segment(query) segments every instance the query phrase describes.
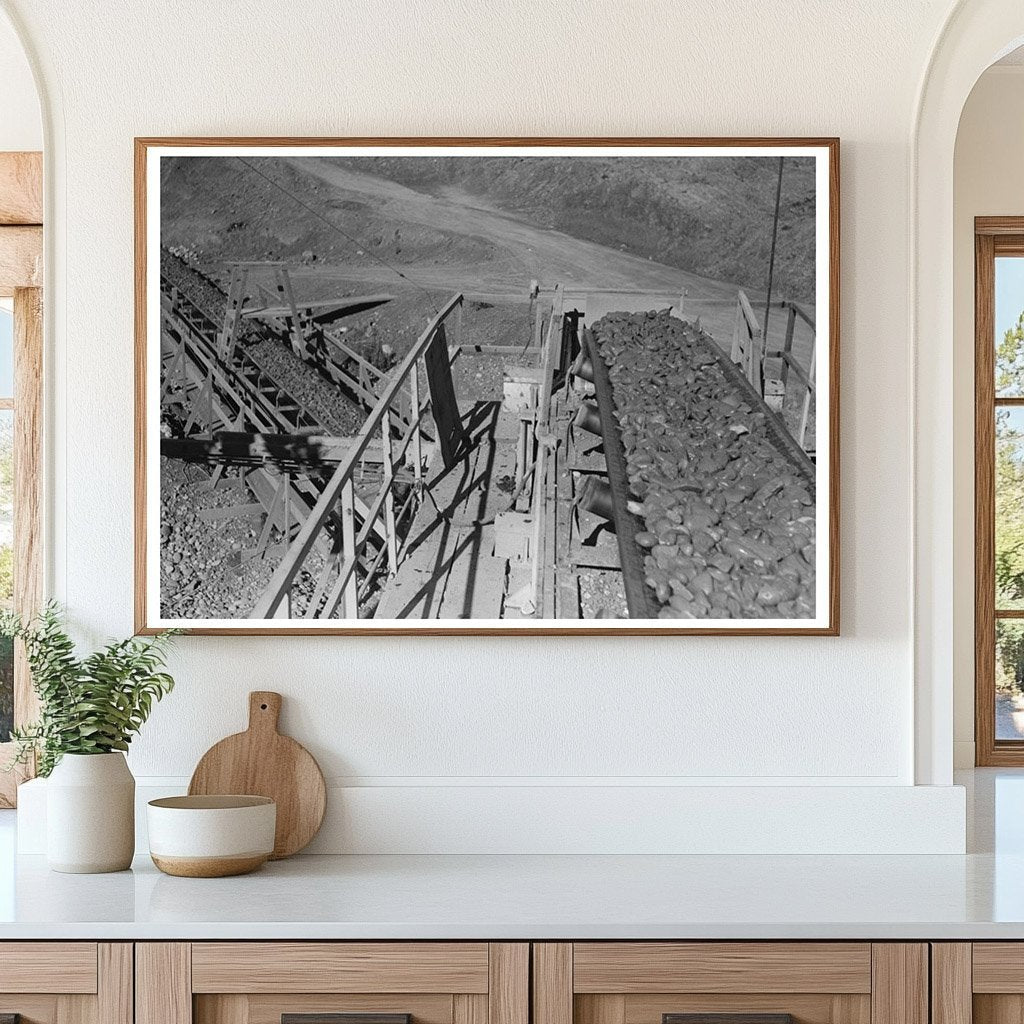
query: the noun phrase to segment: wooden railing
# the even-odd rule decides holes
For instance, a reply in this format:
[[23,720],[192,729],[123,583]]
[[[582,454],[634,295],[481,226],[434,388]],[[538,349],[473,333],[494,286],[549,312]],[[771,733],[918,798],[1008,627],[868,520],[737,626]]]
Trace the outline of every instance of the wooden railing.
[[563,291],[559,284],[554,295],[543,347],[542,366],[543,372],[534,433],[536,443],[533,478],[533,533],[531,545],[532,568],[531,573],[532,599],[535,615],[543,615],[544,583],[542,568],[549,562],[553,564],[554,552],[548,552],[546,558],[543,550],[548,540],[548,492],[549,458],[552,442],[550,419],[554,378],[562,357]]
[[[778,361],[777,374],[773,372],[765,383],[765,400],[769,407],[782,410],[787,393],[790,372],[796,377],[803,391],[800,401],[800,415],[795,437],[800,446],[806,451],[811,450],[806,442],[811,403],[816,394],[815,372],[817,347],[815,322],[800,306],[790,302],[782,302],[780,307],[787,311],[787,326],[782,350],[768,352],[765,358]],[[808,326],[812,334],[811,354],[807,371],[803,368],[793,355],[793,345],[796,323],[799,319]]]
[[[815,395],[816,331],[814,320],[799,305],[786,301],[771,306],[787,311],[787,324],[782,349],[768,349],[762,328],[746,294],[740,289],[737,299],[731,358],[742,370],[747,379],[763,399],[768,407],[782,416],[795,440],[806,451],[813,450],[813,443],[808,448],[807,439],[811,403]],[[811,356],[806,371],[793,354],[794,335],[798,319],[807,325],[812,333]],[[791,372],[802,389],[798,422],[794,428],[789,416],[784,414]]]
[[[458,293],[439,311],[385,384],[374,407],[344,458],[338,465],[282,559],[252,613],[253,619],[271,619],[280,613],[318,537],[332,520],[337,526],[333,557],[318,569],[316,586],[303,614],[309,618],[358,618],[362,594],[357,569],[363,570],[363,583],[372,579],[387,559],[387,570],[393,576],[403,555],[403,541],[399,526],[421,497],[423,478],[422,426],[432,404],[420,400],[420,366],[432,358],[436,366],[439,354],[431,346],[442,346],[445,366],[448,362],[445,323],[452,313],[462,308],[463,296]],[[355,476],[365,451],[378,436],[383,448],[383,479],[376,493],[366,501],[365,512],[357,518],[358,504],[355,489]],[[396,472],[411,448],[413,485],[400,502],[395,490]],[[405,387],[411,395],[411,418],[407,425],[398,427],[395,404]],[[386,541],[371,558],[365,559],[369,537],[383,526]]]
[[741,289],[738,293],[731,354],[732,361],[741,366],[745,376],[759,394],[763,394],[763,377],[764,343],[763,332],[746,294]]

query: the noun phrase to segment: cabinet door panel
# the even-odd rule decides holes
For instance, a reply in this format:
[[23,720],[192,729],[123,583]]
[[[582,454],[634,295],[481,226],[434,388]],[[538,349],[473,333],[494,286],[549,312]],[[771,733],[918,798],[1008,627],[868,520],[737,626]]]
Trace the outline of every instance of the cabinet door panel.
[[[136,950],[136,1024],[282,1024],[282,1015],[374,1014],[411,1015],[412,1024],[529,1024],[529,946],[525,943],[435,942],[205,942],[201,943],[141,943]],[[336,1024],[312,1020],[307,1024]]]
[[866,943],[633,943],[577,943],[574,947],[574,990],[578,993],[655,993],[659,992],[752,993],[804,992],[813,993],[871,993],[871,945]]
[[19,1015],[21,1024],[132,1024],[132,946],[127,943],[0,943],[0,1016]]
[[194,993],[319,993],[398,992],[421,993],[437,992],[488,993],[488,947],[486,943],[193,943],[192,948],[192,984]]
[[92,994],[97,992],[97,944],[86,942],[0,942],[0,993],[37,993]]

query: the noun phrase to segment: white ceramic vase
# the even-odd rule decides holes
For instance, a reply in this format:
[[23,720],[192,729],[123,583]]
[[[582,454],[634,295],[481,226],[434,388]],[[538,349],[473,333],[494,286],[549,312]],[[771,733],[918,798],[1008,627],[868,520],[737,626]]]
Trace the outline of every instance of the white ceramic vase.
[[121,752],[87,755],[65,754],[47,780],[47,861],[52,870],[70,873],[100,873],[124,870],[130,867],[134,852],[135,832],[134,814],[135,781]]

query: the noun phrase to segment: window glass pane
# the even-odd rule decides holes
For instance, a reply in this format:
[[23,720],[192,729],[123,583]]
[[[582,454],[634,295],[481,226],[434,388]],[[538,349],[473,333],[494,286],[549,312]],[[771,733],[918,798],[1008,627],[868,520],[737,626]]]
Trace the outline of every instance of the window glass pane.
[[996,706],[996,740],[1024,740],[1024,622],[1016,619],[1008,620],[996,620]]
[[11,311],[0,307],[0,397],[9,398],[13,396],[13,315]]
[[996,408],[995,439],[995,605],[997,609],[1024,609],[1024,408],[1018,407]]
[[1024,257],[997,257],[995,261],[995,381],[996,395],[1000,397],[1024,397]]
[[[0,606],[10,607],[13,599],[13,413],[9,410],[0,410]],[[0,638],[0,743],[8,740],[13,721],[13,647],[10,641]]]

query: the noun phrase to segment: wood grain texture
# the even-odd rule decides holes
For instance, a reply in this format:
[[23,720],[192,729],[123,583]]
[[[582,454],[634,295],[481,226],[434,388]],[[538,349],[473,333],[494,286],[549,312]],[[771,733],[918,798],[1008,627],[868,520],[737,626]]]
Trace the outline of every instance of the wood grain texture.
[[1019,216],[977,216],[975,220],[975,235],[1001,236],[1006,235],[1024,235],[1024,219]]
[[1024,994],[1024,943],[1010,942],[979,942],[973,944],[972,971],[972,988],[974,993],[1001,993]]
[[[788,137],[766,138],[715,137],[483,137],[383,137],[342,137],[136,137],[135,144],[135,519],[135,605],[136,633],[147,635],[159,631],[147,621],[146,595],[145,392],[146,362],[146,154],[152,149],[186,146],[200,148],[222,146],[273,147],[302,146],[331,147],[445,146],[450,147],[508,146],[553,147],[589,146],[618,147],[813,147],[827,150],[829,162],[828,348],[829,386],[829,565],[828,625],[821,627],[798,626],[775,628],[742,627],[721,629],[682,628],[665,625],[639,627],[605,624],[572,629],[553,620],[540,626],[513,630],[517,636],[623,636],[668,635],[760,636],[771,635],[814,636],[839,636],[840,623],[840,140],[835,137]],[[448,624],[412,629],[400,626],[337,626],[194,628],[190,632],[207,635],[251,635],[466,636],[510,635],[508,628],[465,625],[454,621]]]
[[575,1020],[575,1024],[625,1024],[626,1000],[624,996],[613,994],[598,995],[594,994],[576,994],[573,1001]]
[[169,875],[194,878],[219,878],[236,876],[249,873],[259,868],[267,861],[268,857],[264,854],[246,857],[209,857],[205,858],[167,857],[151,854],[152,861],[158,869]]
[[134,1024],[134,944],[123,942],[119,943],[100,943],[97,948],[97,1001],[96,1016],[99,1024]]
[[249,724],[246,730],[221,740],[202,757],[193,774],[188,791],[190,795],[241,794],[264,796],[274,799],[277,811],[274,852],[271,859],[279,859],[295,854],[309,844],[321,826],[326,808],[326,786],[321,770],[312,755],[296,741],[279,733],[278,725],[282,702],[281,694],[257,690],[249,694]]
[[532,985],[533,1009],[532,1024],[573,1024],[573,948],[571,943],[535,943],[532,950],[533,960],[533,972]]
[[97,944],[93,942],[4,942],[0,948],[0,993],[38,993],[95,994],[97,990]]
[[57,997],[56,1004],[56,1024],[99,1024],[97,1016],[98,1009],[96,996],[70,995],[62,994]]
[[972,1024],[972,947],[970,943],[932,943],[931,948],[931,1024]]
[[0,226],[0,297],[12,297],[17,288],[40,288],[43,283],[43,234],[41,226]]
[[662,1024],[796,1024],[792,1013],[748,1012],[741,1013],[731,1012],[719,1012],[713,1013],[691,1012],[674,1013],[670,1012],[663,1014]]
[[499,942],[489,944],[489,955],[488,1014],[489,1024],[530,1024],[530,948],[528,943]]
[[574,949],[574,991],[592,993],[643,993],[647,992],[758,993],[798,992],[863,993],[871,992],[871,949],[867,943],[656,943],[635,942],[629,943],[576,943]]
[[[249,997],[243,994],[194,996],[193,1000],[193,1024],[248,1024],[251,1018],[251,1010]],[[282,1008],[279,1004],[273,1017],[273,1024],[280,1024]]]
[[[202,1011],[202,1019],[197,1018],[196,1024],[280,1024],[283,1014],[320,1014],[341,1013],[372,1014],[376,1013],[411,1014],[415,1024],[453,1024],[453,997],[449,994],[367,993],[337,994],[278,994],[226,995],[204,995],[196,997],[197,1015]],[[235,1000],[245,1003],[245,1015],[234,1015],[230,1021],[220,1012],[218,1020],[203,1008]],[[457,999],[483,1000],[486,1014],[486,995],[481,995],[454,996]],[[468,1021],[464,1024],[488,1024],[485,1018],[478,1022]]]
[[357,992],[419,993],[488,992],[488,951],[486,943],[419,942],[399,943],[220,943],[195,943],[192,947],[192,986],[195,993],[336,993]]
[[192,1024],[192,1000],[191,947],[189,943],[175,942],[166,943],[142,942],[135,945],[135,1024]]
[[43,221],[43,161],[41,152],[0,152],[0,225],[41,225]]
[[365,1012],[361,1013],[343,1012],[298,1013],[293,1012],[281,1014],[280,1024],[412,1024],[412,1015],[408,1013],[380,1012]]
[[994,399],[994,261],[992,236],[978,234],[975,241],[975,725],[976,765],[990,765],[995,751],[995,629],[994,606],[994,470],[995,462]]
[[872,956],[872,993],[871,1024],[929,1024],[929,949],[925,943],[874,943],[871,948]]
[[[473,994],[457,993],[452,996],[452,1024],[488,1024],[488,996],[484,994]],[[417,1024],[423,1018],[418,1014],[416,1014]]]
[[[14,295],[14,344],[13,349],[15,414],[13,459],[14,471],[14,570],[13,593],[14,607],[24,619],[34,617],[42,608],[44,562],[42,528],[43,482],[43,298],[41,290],[36,288],[18,288]],[[22,725],[37,720],[40,704],[33,688],[23,644],[19,641],[16,646],[15,677],[15,724]]]
[[[10,994],[0,993],[0,1018],[20,1018],[20,1024],[57,1024],[58,1016],[58,1002],[66,997],[59,996],[55,994]],[[85,996],[75,998],[91,998]]]
[[1024,996],[1011,994],[976,994],[973,999],[973,1024],[1024,1024]]
[[870,1024],[870,994],[848,994],[842,995],[797,993],[751,994],[660,993],[625,996],[625,1024],[662,1024],[663,1015],[681,1012],[706,1015],[752,1014],[792,1015],[799,1024]]

